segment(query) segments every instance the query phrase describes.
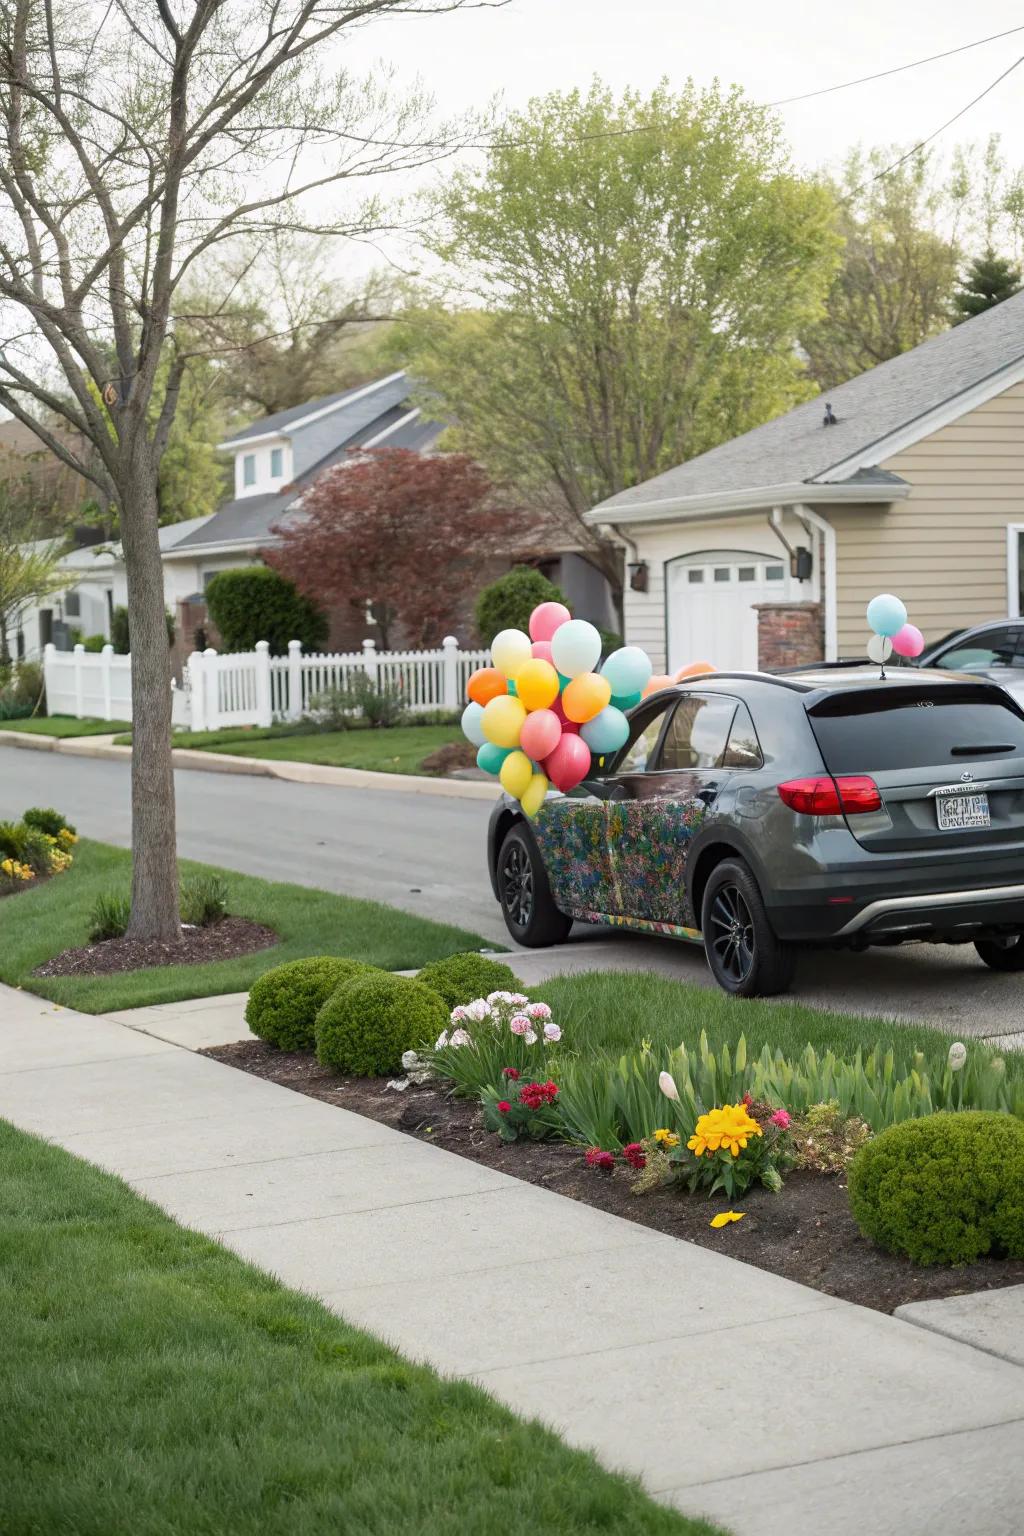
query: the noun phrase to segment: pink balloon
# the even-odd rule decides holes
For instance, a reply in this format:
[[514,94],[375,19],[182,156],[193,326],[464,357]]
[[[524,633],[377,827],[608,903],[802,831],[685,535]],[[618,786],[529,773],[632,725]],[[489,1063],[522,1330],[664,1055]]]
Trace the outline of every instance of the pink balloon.
[[563,604],[555,602],[545,602],[535,608],[529,618],[529,633],[532,641],[549,641],[557,628],[571,619],[571,613]]
[[912,624],[906,623],[892,638],[892,645],[894,653],[902,657],[911,658],[919,656],[924,648],[924,639],[920,630]]
[[554,664],[553,662],[551,642],[547,640],[533,641],[531,648],[532,656],[536,659],[542,659]]
[[550,706],[552,712],[556,715],[560,722],[563,733],[578,734],[580,729],[579,724],[568,719],[563,710],[561,695],[559,695]]
[[567,792],[583,781],[592,763],[590,750],[578,735],[565,731],[556,747],[543,764],[544,770],[551,783],[562,792]]
[[551,709],[537,709],[528,714],[520,733],[520,748],[535,762],[540,762],[555,750],[561,738],[562,726],[557,714]]

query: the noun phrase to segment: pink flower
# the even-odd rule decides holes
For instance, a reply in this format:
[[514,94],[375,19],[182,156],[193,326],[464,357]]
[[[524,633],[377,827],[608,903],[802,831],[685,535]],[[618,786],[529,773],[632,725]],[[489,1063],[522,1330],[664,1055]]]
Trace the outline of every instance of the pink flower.
[[585,1153],[585,1159],[588,1166],[607,1172],[611,1171],[614,1166],[614,1154],[596,1147],[592,1147]]
[[547,1020],[551,1018],[552,1012],[550,1006],[542,1002],[537,1002],[529,1005],[525,1010],[529,1017],[540,1020]]
[[472,1044],[471,1035],[465,1030],[460,1028],[453,1031],[449,1042],[452,1047],[464,1047]]
[[515,1006],[522,1007],[528,1003],[529,999],[525,994],[515,993],[507,994],[507,1000]]
[[554,1043],[560,1040],[562,1033],[560,1027],[553,1023],[549,1022],[544,1024],[544,1037],[546,1041]]
[[630,1143],[623,1147],[622,1156],[629,1165],[637,1171],[645,1168],[647,1159],[642,1146],[638,1143]]
[[785,1109],[781,1109],[773,1113],[770,1119],[771,1123],[783,1129],[788,1129],[791,1123],[791,1117]]
[[515,1014],[510,1021],[510,1028],[513,1033],[519,1036],[525,1036],[531,1029],[531,1020],[524,1014]]
[[468,1017],[466,1006],[459,1005],[452,1009],[449,1020],[453,1023],[460,1023]]
[[508,1114],[512,1107],[510,1102],[506,1100],[497,1101],[496,1107],[497,1111],[502,1114]]

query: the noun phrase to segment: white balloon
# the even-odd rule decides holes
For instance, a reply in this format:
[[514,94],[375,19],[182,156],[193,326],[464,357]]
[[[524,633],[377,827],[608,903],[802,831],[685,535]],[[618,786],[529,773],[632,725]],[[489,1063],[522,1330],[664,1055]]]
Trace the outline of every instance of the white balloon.
[[890,638],[875,634],[870,637],[867,646],[867,656],[874,663],[883,664],[892,656],[893,646]]
[[596,627],[584,620],[571,620],[557,627],[552,636],[551,643],[553,664],[562,675],[573,678],[594,670],[600,660],[601,650],[601,636]]
[[466,705],[461,718],[461,722],[463,733],[471,743],[479,747],[485,743],[486,739],[482,728],[483,708],[477,703],[471,702]]

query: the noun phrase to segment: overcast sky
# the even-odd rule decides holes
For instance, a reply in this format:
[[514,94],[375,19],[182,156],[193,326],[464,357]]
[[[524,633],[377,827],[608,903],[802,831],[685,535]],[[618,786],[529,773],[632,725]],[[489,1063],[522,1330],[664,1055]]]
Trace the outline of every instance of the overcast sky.
[[[586,85],[595,73],[616,87],[650,88],[664,75],[676,86],[692,75],[698,83],[737,83],[758,100],[772,101],[892,67],[1024,24],[1021,0],[989,0],[976,7],[949,0],[747,0],[689,3],[685,0],[513,0],[501,9],[471,10],[425,19],[399,15],[369,27],[345,55],[355,65],[386,57],[406,78],[419,74],[447,112],[480,104],[497,92],[509,107],[523,106],[533,94]],[[1024,52],[1024,32],[896,77],[781,109],[796,156],[807,165],[838,158],[852,142],[915,142],[940,125]],[[942,144],[1001,132],[1008,157],[1024,162],[1024,65],[942,137]]]

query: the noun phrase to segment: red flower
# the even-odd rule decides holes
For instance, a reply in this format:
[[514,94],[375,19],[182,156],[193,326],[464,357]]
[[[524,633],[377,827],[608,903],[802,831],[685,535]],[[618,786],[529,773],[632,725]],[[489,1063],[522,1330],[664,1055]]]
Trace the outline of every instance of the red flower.
[[747,1110],[749,1111],[754,1102],[752,1096],[749,1091],[743,1094],[741,1101]]
[[505,1099],[497,1102],[496,1108],[499,1113],[504,1114],[509,1113],[512,1107],[511,1103]]
[[513,1067],[507,1067],[502,1070],[503,1077],[512,1081],[518,1081],[521,1075],[520,1071]]
[[623,1147],[622,1154],[625,1161],[632,1167],[637,1170],[643,1169],[646,1165],[647,1158],[640,1143],[631,1143]]
[[612,1170],[614,1163],[614,1155],[610,1152],[594,1147],[587,1150],[586,1155],[586,1162],[588,1166],[607,1172]]

